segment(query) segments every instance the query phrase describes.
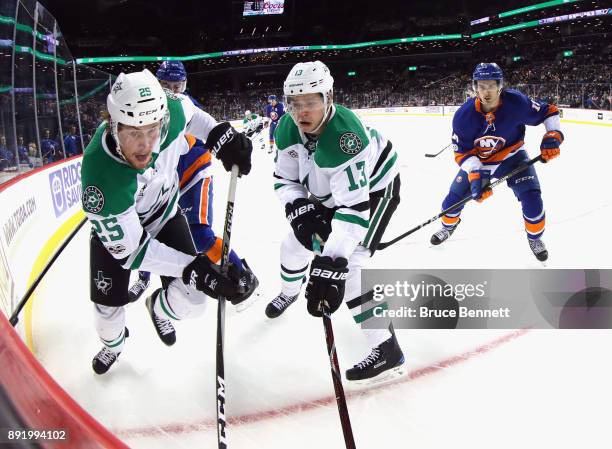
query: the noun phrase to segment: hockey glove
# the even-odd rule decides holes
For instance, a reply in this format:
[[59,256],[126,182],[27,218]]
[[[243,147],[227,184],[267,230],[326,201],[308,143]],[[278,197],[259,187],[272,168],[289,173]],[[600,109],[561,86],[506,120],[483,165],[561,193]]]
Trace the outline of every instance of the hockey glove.
[[251,169],[251,164],[252,142],[243,134],[239,133],[227,122],[222,122],[215,126],[210,132],[208,136],[207,141],[212,153],[216,155],[221,161],[224,167],[227,171],[231,171],[232,165],[238,165],[240,174],[247,175]]
[[290,224],[294,232],[296,239],[307,249],[312,251],[312,238],[315,233],[319,235],[323,241],[327,240],[331,231],[331,225],[325,217],[324,207],[311,201],[306,198],[298,198],[292,203],[285,204],[286,217]]
[[541,152],[541,156],[544,163],[560,155],[560,144],[564,141],[564,137],[561,131],[557,131],[553,130],[545,133],[542,140],[540,148]]
[[334,260],[328,256],[320,256],[316,255],[311,264],[309,279],[306,289],[305,294],[307,301],[307,309],[310,314],[316,317],[321,317],[324,311],[331,314],[339,308],[343,300],[345,291],[345,285],[348,274],[347,259],[341,257]]
[[472,198],[478,201],[478,202],[482,202],[493,194],[492,188],[487,187],[490,183],[490,172],[487,170],[474,170],[468,174],[468,179],[470,183],[471,194]]
[[200,254],[183,270],[182,279],[185,284],[200,291],[213,298],[217,299],[222,296],[231,301],[233,299],[243,294],[245,289],[239,285],[239,269],[234,264],[230,263],[222,269],[219,265],[214,264],[205,254]]

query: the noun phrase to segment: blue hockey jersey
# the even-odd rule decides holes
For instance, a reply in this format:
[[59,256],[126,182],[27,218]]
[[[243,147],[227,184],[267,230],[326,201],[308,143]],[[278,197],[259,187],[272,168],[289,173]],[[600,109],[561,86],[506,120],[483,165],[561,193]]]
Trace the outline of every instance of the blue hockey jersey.
[[523,148],[525,132],[525,125],[536,126],[542,123],[548,118],[559,114],[558,109],[555,105],[533,100],[519,91],[508,89],[501,92],[499,104],[492,112],[484,113],[481,109],[481,104],[479,98],[472,98],[467,101],[458,109],[453,118],[453,130],[452,141],[456,161],[460,166],[472,156],[476,156],[482,164],[494,168]]
[[270,104],[266,105],[265,112],[265,116],[271,119],[271,121],[275,124],[277,124],[279,119],[283,116],[285,112],[284,109],[284,105],[281,103],[277,103],[274,107]]

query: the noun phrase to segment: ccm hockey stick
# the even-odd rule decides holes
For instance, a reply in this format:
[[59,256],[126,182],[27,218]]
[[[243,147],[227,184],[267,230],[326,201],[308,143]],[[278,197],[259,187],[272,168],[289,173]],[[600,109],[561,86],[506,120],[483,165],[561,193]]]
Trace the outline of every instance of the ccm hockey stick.
[[[346,449],[356,449],[356,447],[353,434],[345,395],[343,387],[339,363],[335,346],[335,341],[330,314],[325,309],[322,316],[328,353],[328,356],[330,361],[332,378],[333,382],[337,405],[340,417],[341,425],[345,441]],[[313,237],[313,249],[315,253],[320,254],[322,253],[321,239],[316,233]]]
[[[225,411],[225,400],[226,396],[224,368],[224,332],[226,299],[222,297],[218,298],[217,317],[216,359],[216,389],[217,421],[218,449],[227,449],[227,440],[226,429],[227,425]],[[226,211],[223,235],[221,267],[225,266],[228,262],[234,204],[238,175],[238,165],[232,166]]]
[[453,144],[449,144],[446,146],[441,150],[436,153],[425,153],[425,157],[427,157],[432,158],[437,156],[443,152]]
[[[435,221],[444,215],[450,212],[472,200],[472,196],[468,196],[444,210],[435,216],[408,231],[387,242],[381,243],[378,244],[377,249],[382,250],[390,246],[427,225]],[[542,160],[541,156],[537,156],[526,163],[517,167],[507,174],[486,185],[485,188],[493,188],[513,176],[521,172],[537,162]]]
[[330,360],[332,377],[339,414],[346,447],[346,449],[356,449],[354,438],[351,425],[344,391],[342,383],[338,359],[336,350],[332,324],[330,316],[328,312],[324,310],[323,315],[323,321],[327,346],[328,354]]
[[9,321],[12,326],[16,326],[19,320],[18,316],[45,275],[63,251],[85,223],[88,218],[83,218],[81,222],[76,227],[67,237],[60,247],[57,250],[30,286],[19,303],[18,304],[10,317]]

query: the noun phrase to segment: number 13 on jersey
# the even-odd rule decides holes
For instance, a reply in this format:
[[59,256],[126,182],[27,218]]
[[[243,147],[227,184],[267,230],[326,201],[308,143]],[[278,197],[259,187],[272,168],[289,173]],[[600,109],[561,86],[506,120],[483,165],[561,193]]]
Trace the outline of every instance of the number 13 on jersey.
[[[365,161],[360,161],[355,164],[347,166],[344,171],[347,175],[349,183],[349,191],[353,191],[365,186],[367,183],[367,176],[365,172]],[[356,178],[359,180],[356,183]]]

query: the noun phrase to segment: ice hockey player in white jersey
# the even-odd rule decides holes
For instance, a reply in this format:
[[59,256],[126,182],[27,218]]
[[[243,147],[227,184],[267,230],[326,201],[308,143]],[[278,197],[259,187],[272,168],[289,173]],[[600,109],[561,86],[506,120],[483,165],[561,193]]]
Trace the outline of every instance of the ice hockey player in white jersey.
[[213,117],[197,108],[185,97],[164,91],[156,78],[147,70],[118,76],[107,98],[108,120],[103,121],[84,153],[82,168],[82,206],[93,227],[90,242],[90,298],[94,303],[95,327],[104,347],[92,361],[94,371],[99,374],[106,373],[122,351],[128,333],[124,307],[128,302],[128,286],[131,270],[146,270],[162,276],[162,287],[147,299],[146,306],[158,336],[167,345],[175,344],[176,336],[171,320],[192,318],[203,313],[207,297],[225,296],[234,303],[239,303],[245,293],[239,283],[236,269],[231,264],[226,274],[203,254],[197,254],[186,219],[178,209],[179,185],[177,166],[180,156],[189,150],[185,131],[207,141],[212,151],[229,171],[233,165],[238,165],[241,174],[246,175],[250,170],[251,142],[227,123],[217,123]]
[[263,128],[263,121],[262,117],[255,113],[253,113],[249,110],[245,110],[245,116],[243,120],[243,133],[248,137],[252,137],[255,133],[260,132]]
[[[280,119],[275,135],[277,147],[274,186],[293,231],[283,240],[281,248],[281,293],[267,305],[266,316],[276,318],[298,298],[305,275],[310,275],[306,288],[307,310],[312,316],[322,316],[323,307],[333,314],[345,300],[357,326],[371,318],[375,304],[372,291],[362,293],[360,282],[361,269],[366,266],[381,239],[387,225],[399,202],[400,179],[396,162],[397,155],[390,142],[374,129],[365,127],[353,111],[333,102],[333,79],[327,66],[319,61],[295,64],[284,83],[285,102],[288,113]],[[368,356],[345,373],[349,381],[366,382],[385,379],[403,371],[404,357],[390,322],[387,329],[362,329],[372,349]],[[313,237],[324,240],[322,253],[313,256]]]
[[263,149],[265,148],[264,136],[260,134],[263,129],[264,125],[263,117],[255,113],[253,113],[249,110],[245,110],[245,116],[243,120],[243,132],[246,136],[254,141]]

